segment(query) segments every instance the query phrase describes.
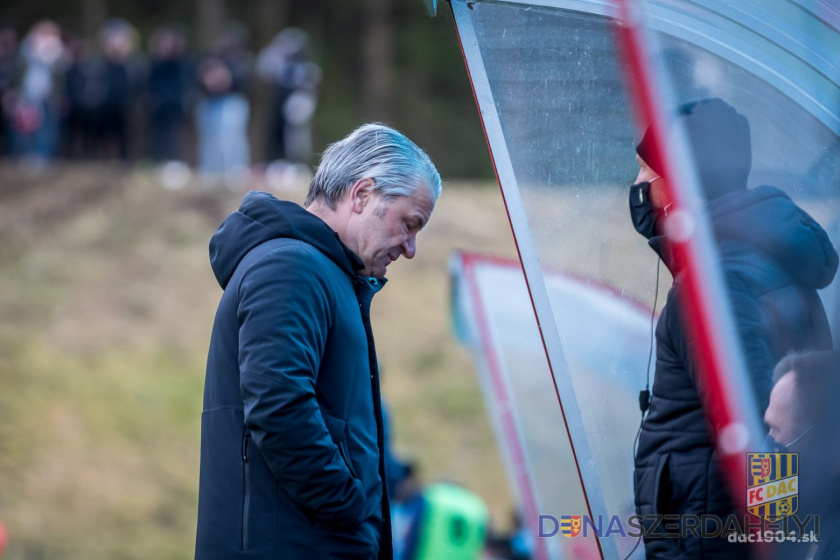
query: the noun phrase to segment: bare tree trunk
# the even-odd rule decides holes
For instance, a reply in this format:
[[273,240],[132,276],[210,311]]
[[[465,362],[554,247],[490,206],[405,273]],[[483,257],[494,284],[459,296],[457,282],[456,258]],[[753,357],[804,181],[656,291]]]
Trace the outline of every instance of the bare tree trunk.
[[91,42],[91,46],[96,46],[98,39],[98,35],[103,25],[107,18],[107,8],[105,0],[82,0],[82,18],[83,32],[86,39]]
[[256,16],[254,22],[253,47],[257,51],[269,43],[287,24],[289,16],[289,10],[290,4],[289,0],[256,0],[255,4]]
[[226,11],[225,0],[195,0],[198,48],[202,50],[207,50],[221,31],[223,27],[226,15]]
[[366,26],[364,40],[362,93],[364,110],[366,118],[388,122],[392,121],[394,114],[394,78],[395,74],[394,63],[395,28],[392,5],[392,0],[366,0]]
[[[270,85],[256,76],[254,81],[251,125],[249,132],[254,157],[258,160],[266,159],[266,144],[269,132],[270,120],[276,108],[272,106],[272,93]],[[289,0],[256,0],[254,4],[256,17],[254,21],[254,30],[252,46],[256,55],[263,48],[286,26],[289,16]]]

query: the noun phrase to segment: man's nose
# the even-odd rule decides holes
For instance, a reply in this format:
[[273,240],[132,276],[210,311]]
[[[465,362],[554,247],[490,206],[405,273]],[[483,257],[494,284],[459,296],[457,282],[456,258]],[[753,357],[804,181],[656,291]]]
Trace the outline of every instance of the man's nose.
[[416,237],[413,235],[403,244],[402,249],[403,255],[408,259],[413,258],[416,253]]
[[634,184],[637,184],[644,181],[645,170],[644,169],[640,169],[634,182]]

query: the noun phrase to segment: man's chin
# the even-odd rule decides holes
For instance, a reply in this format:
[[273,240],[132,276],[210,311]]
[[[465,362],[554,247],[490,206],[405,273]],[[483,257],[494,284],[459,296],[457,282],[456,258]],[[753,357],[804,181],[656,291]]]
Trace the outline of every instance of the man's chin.
[[365,277],[373,277],[380,278],[385,276],[386,272],[386,267],[380,266],[372,268],[365,268],[358,272],[359,275]]

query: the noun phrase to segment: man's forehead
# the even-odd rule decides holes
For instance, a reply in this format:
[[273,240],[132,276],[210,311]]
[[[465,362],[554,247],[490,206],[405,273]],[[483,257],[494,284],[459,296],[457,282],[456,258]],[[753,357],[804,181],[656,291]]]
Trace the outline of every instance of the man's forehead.
[[390,202],[400,202],[406,213],[417,214],[422,215],[427,220],[433,210],[435,205],[435,201],[429,188],[422,184],[412,190],[411,194],[392,197]]
[[794,372],[790,371],[779,378],[772,390],[771,395],[775,396],[777,401],[781,401],[786,405],[790,404],[792,400],[794,389]]
[[421,183],[414,191],[414,196],[424,203],[423,204],[427,206],[430,212],[434,209],[435,204],[436,200],[434,196],[430,187],[424,183]]

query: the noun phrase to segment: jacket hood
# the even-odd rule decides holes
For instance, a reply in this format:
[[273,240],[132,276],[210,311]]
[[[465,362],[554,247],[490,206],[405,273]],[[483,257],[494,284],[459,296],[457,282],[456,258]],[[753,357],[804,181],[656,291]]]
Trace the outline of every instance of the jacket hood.
[[346,273],[354,278],[363,265],[359,258],[341,242],[337,233],[322,220],[295,203],[280,200],[265,192],[251,191],[244,198],[238,210],[229,214],[210,240],[210,260],[213,271],[220,285],[224,289],[234,273],[239,263],[249,251],[261,244],[274,238],[291,238],[305,242],[313,246],[329,258]]
[[[733,191],[746,189],[748,176],[752,165],[751,144],[751,131],[749,121],[733,107],[720,98],[710,98],[685,104],[678,108],[675,116],[683,125],[688,138],[703,194],[706,200],[710,201]],[[654,147],[652,127],[648,127],[647,131],[636,148],[637,154],[658,174],[663,176],[664,168]]]
[[838,255],[824,229],[809,215],[792,201],[789,196],[777,188],[765,185],[751,189],[729,193],[709,203],[708,210],[716,236],[721,246],[728,241],[741,242],[775,261],[799,283],[808,288],[821,289],[832,282],[838,267]]

